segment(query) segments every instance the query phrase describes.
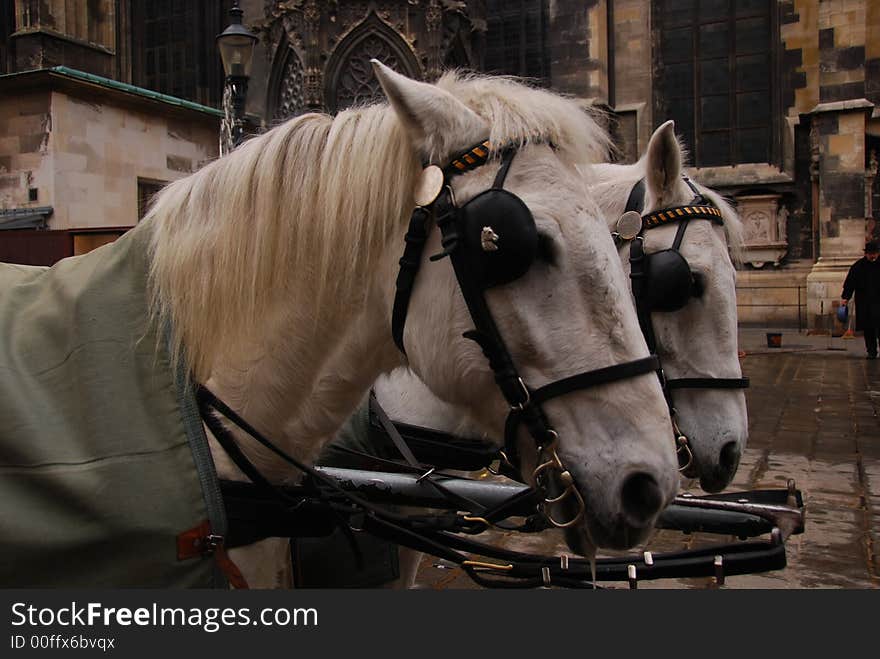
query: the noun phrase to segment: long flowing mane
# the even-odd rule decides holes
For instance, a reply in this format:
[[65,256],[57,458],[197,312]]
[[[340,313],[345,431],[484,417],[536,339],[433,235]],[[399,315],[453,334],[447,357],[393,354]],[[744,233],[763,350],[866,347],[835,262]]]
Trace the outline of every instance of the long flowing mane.
[[[209,376],[215,356],[229,354],[243,343],[257,344],[265,320],[292,313],[303,304],[314,314],[315,332],[332,325],[364,301],[364,283],[391,240],[400,240],[412,206],[414,181],[421,168],[420,158],[388,104],[346,110],[335,117],[311,113],[297,117],[243,144],[237,151],[170,185],[159,194],[145,221],[152,225],[150,293],[154,317],[171,328],[172,353],[198,378]],[[570,163],[602,160],[608,139],[590,115],[572,100],[507,79],[450,74],[437,83],[486,120],[493,144],[552,143]],[[440,160],[466,145],[456,144],[456,134],[433,136],[431,160]]]

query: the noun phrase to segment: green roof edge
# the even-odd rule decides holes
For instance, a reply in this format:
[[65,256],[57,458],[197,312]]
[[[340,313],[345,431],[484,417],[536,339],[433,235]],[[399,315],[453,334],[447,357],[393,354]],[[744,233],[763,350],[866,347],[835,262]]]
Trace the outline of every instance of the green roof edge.
[[99,85],[103,87],[139,96],[163,103],[211,115],[217,117],[223,117],[223,112],[217,109],[187,100],[157,92],[140,87],[63,66],[57,66],[49,68],[30,70],[6,74],[0,74],[0,80],[24,74],[30,74],[43,71],[58,75]]

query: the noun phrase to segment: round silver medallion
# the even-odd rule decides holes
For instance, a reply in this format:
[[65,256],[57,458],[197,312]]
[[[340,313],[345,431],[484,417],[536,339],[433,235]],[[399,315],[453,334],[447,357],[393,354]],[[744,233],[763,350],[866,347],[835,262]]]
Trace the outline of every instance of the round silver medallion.
[[642,216],[636,211],[627,211],[618,219],[616,230],[620,237],[626,240],[631,240],[639,234],[642,228]]
[[417,183],[414,195],[414,199],[417,206],[428,206],[436,199],[442,189],[444,181],[443,171],[437,165],[430,165],[423,170]]

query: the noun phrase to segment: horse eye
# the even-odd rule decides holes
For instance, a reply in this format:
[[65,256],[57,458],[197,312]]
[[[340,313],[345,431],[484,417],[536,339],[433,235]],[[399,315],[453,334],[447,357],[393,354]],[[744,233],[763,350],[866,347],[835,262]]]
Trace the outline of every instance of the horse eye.
[[692,281],[692,285],[691,289],[693,298],[694,297],[700,298],[704,294],[705,284],[704,276],[698,272],[691,271]]
[[540,232],[538,234],[537,258],[552,266],[556,264],[557,254],[557,249],[552,238],[547,234]]

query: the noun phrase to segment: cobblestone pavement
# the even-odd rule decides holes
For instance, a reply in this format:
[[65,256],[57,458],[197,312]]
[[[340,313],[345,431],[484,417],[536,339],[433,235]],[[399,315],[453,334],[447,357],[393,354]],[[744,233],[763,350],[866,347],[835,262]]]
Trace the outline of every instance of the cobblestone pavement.
[[[787,479],[794,479],[804,496],[806,511],[806,532],[790,537],[787,543],[788,566],[781,571],[727,578],[725,588],[880,588],[880,381],[880,360],[866,360],[862,338],[848,339],[800,334],[792,330],[782,330],[782,348],[767,348],[766,329],[740,331],[743,371],[752,381],[747,393],[750,435],[736,478],[727,491],[760,488],[785,488]],[[477,588],[459,569],[450,569],[433,557],[423,558],[416,582],[417,588]],[[692,548],[733,538],[658,530],[645,548],[656,552]],[[555,554],[567,552],[560,536],[547,532],[539,535],[500,534],[493,537],[512,549]],[[711,588],[710,579],[684,579],[640,583],[639,588]],[[701,494],[698,484],[684,482],[683,490]],[[627,584],[607,584],[624,588]]]

